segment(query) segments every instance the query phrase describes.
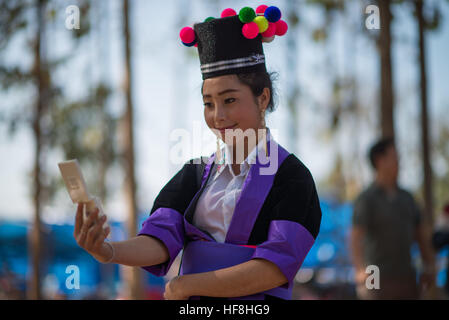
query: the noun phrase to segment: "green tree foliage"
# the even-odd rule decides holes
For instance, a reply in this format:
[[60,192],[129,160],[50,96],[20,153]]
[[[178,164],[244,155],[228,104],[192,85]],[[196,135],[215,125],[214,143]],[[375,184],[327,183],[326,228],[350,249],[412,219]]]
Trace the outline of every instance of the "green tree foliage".
[[[74,41],[74,50],[64,56],[55,58],[51,61],[45,56],[41,59],[40,77],[44,91],[45,101],[43,118],[41,122],[43,151],[61,150],[65,159],[77,158],[82,164],[97,163],[97,172],[100,166],[107,168],[113,164],[117,157],[117,152],[114,147],[115,132],[117,120],[108,112],[107,107],[111,90],[105,83],[98,83],[94,88],[87,90],[88,94],[73,101],[68,99],[66,93],[66,83],[57,82],[53,76],[62,68],[66,67],[76,53],[76,49],[90,33],[91,29],[90,15],[91,5],[89,0],[75,1],[80,10],[81,25],[80,29],[67,30],[67,41]],[[26,0],[12,1],[0,0],[0,51],[5,55],[14,39],[26,37],[26,33],[30,31],[36,23],[30,17],[36,5],[36,1]],[[0,89],[5,93],[11,90],[25,90],[29,92],[37,85],[33,66],[27,69],[22,65],[16,65],[6,64],[0,53]],[[20,105],[5,109],[0,109],[0,123],[7,126],[11,139],[17,131],[31,125],[33,101],[20,101]],[[47,39],[51,38],[52,29],[64,28],[66,1],[42,1],[45,9],[43,21],[46,27],[44,32]],[[43,181],[43,202],[47,203],[53,200],[58,191],[64,192],[62,179],[58,175],[46,177]],[[98,190],[100,196],[104,199],[107,194],[104,179],[100,179],[99,175],[90,175],[91,190]],[[24,55],[33,55],[34,41],[29,41],[22,50]],[[46,53],[51,52],[54,44],[44,43],[45,47],[40,50]]]
[[[112,134],[115,129],[115,120],[106,113],[106,106],[110,90],[101,83],[85,97],[80,97],[73,101],[67,99],[66,86],[70,79],[56,80],[55,74],[70,61],[75,51],[71,51],[64,56],[56,57],[53,50],[58,48],[57,43],[50,43],[55,31],[66,27],[64,23],[66,3],[55,0],[20,0],[14,1],[0,0],[0,87],[2,94],[14,93],[18,101],[13,101],[15,105],[0,109],[1,124],[6,125],[11,138],[18,130],[31,129],[34,140],[34,162],[29,184],[32,191],[33,221],[29,234],[29,247],[33,270],[27,290],[28,297],[32,299],[42,299],[40,280],[45,270],[41,270],[43,251],[41,218],[43,205],[49,205],[62,185],[60,175],[53,176],[49,173],[48,166],[56,167],[56,163],[48,163],[49,155],[55,151],[62,152],[65,159],[78,158],[81,163],[92,160],[93,156],[103,155],[101,165],[103,170],[113,162],[115,153],[112,147]],[[87,0],[80,0],[75,3],[80,8],[80,17],[83,22],[82,27],[69,32],[68,41],[74,40],[74,48],[90,33],[89,15],[91,3]],[[101,195],[105,196],[105,174],[92,176],[98,178],[97,185],[103,186]],[[16,59],[14,63],[8,62],[7,55],[13,51]],[[12,102],[7,99],[3,99],[2,106]],[[28,64],[22,62],[28,58],[33,62]]]

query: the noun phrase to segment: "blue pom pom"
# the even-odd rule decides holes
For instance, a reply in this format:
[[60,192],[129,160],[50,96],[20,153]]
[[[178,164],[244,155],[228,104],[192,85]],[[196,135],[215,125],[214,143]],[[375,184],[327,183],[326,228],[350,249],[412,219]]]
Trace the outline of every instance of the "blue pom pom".
[[278,21],[281,17],[281,13],[280,9],[275,6],[270,6],[265,10],[264,15],[265,17],[268,21],[273,23]]
[[186,43],[181,41],[183,45],[188,46],[186,47],[191,47],[195,45],[197,42],[196,38],[194,41],[190,43]]

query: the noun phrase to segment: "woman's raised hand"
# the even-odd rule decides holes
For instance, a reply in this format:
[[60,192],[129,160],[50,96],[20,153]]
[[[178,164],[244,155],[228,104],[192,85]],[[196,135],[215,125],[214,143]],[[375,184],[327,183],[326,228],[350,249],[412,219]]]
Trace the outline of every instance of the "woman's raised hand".
[[110,231],[110,227],[103,228],[103,225],[106,220],[106,215],[99,217],[99,209],[97,208],[89,215],[85,221],[83,218],[83,206],[87,205],[83,203],[79,203],[77,209],[75,221],[74,236],[79,246],[84,249],[97,260],[103,263],[110,260],[113,255],[112,247],[104,242]]

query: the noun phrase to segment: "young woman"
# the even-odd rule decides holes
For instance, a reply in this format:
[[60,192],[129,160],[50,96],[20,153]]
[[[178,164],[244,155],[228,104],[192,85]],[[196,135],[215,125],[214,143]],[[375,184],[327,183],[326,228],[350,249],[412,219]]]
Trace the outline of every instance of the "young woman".
[[[83,222],[81,204],[77,210],[74,235],[79,245],[100,262],[139,266],[158,276],[165,275],[179,252],[183,250],[179,275],[167,283],[164,295],[165,299],[224,298],[251,299],[290,298],[295,276],[318,234],[321,220],[319,201],[314,182],[310,172],[295,155],[290,153],[275,141],[265,123],[265,113],[274,111],[272,80],[266,70],[262,42],[272,41],[261,33],[251,39],[242,31],[248,22],[238,14],[208,21],[194,25],[194,40],[187,45],[198,45],[203,81],[202,90],[205,120],[209,128],[225,143],[225,147],[212,154],[204,164],[189,160],[158,194],[149,217],[136,237],[121,242],[104,242],[109,231],[101,228],[106,218],[98,218],[98,212],[92,214]],[[273,20],[270,15],[265,14],[269,21]],[[264,11],[257,16],[264,17]]]

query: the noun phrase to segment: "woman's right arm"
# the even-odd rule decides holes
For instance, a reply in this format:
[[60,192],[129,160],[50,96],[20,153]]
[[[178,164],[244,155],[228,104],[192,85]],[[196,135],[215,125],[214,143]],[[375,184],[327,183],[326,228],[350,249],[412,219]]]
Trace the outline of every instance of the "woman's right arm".
[[98,218],[98,208],[94,213],[90,214],[85,222],[83,222],[82,212],[83,208],[83,204],[78,204],[75,223],[74,236],[79,246],[83,248],[97,260],[102,263],[107,262],[121,264],[129,266],[148,266],[157,265],[166,262],[169,258],[168,250],[164,244],[160,240],[150,236],[143,235],[131,238],[127,240],[116,242],[109,242],[110,246],[104,241],[111,230],[108,228],[103,229],[103,225],[106,220],[106,216]]

